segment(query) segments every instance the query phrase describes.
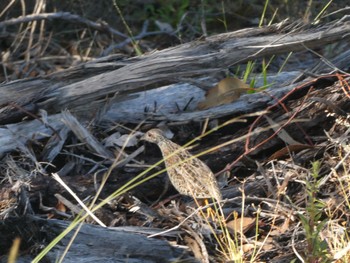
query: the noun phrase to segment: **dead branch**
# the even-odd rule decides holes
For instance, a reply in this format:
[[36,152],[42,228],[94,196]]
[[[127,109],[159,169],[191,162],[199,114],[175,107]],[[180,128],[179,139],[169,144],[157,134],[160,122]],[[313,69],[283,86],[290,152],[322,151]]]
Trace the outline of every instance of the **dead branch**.
[[124,38],[128,38],[128,36],[118,31],[111,27],[105,22],[101,22],[97,23],[87,19],[75,14],[71,14],[70,12],[57,12],[55,13],[49,13],[33,14],[17,17],[19,18],[14,18],[0,22],[0,29],[7,26],[18,25],[16,24],[26,23],[34,21],[48,20],[59,19],[68,21],[74,23],[79,23],[92,28],[96,30],[118,36]]
[[[124,100],[126,95],[142,90],[152,89],[163,83],[172,83],[179,77],[191,77],[205,75],[216,72],[235,64],[274,54],[302,50],[306,46],[310,48],[342,40],[350,35],[350,25],[345,22],[338,23],[335,28],[335,22],[317,27],[299,26],[297,31],[293,26],[291,30],[288,23],[276,24],[265,28],[244,30],[214,36],[157,52],[138,58],[123,60],[124,66],[118,61],[116,65],[117,69],[95,75],[85,79],[81,78],[84,73],[84,68],[78,75],[74,68],[57,74],[53,74],[48,78],[40,78],[23,80],[0,85],[0,105],[5,105],[10,102],[15,102],[19,105],[23,105],[30,101],[36,102],[39,107],[46,110],[51,114],[59,112],[66,107],[73,111],[88,112],[95,111],[105,104],[104,98],[117,93],[116,100]],[[285,33],[285,29],[290,31]]]

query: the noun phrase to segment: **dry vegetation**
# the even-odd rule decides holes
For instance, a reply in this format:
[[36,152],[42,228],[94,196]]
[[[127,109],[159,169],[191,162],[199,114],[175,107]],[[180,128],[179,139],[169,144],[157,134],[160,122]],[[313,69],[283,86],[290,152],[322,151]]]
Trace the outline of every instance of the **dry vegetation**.
[[[65,262],[118,262],[122,261],[141,262],[146,259],[155,262],[348,262],[349,252],[350,181],[349,114],[350,108],[348,23],[347,9],[333,3],[308,1],[281,4],[277,1],[268,2],[266,12],[260,0],[233,4],[229,1],[131,1],[80,1],[9,1],[0,2],[1,95],[0,102],[0,220],[0,262],[13,262],[17,256],[24,262],[45,258],[50,262],[63,255]],[[127,75],[151,66],[146,63],[163,57],[185,68],[179,56],[169,56],[171,49],[153,52],[189,42],[188,49],[215,46],[221,41],[206,36],[252,27],[234,34],[237,39],[263,38],[275,33],[280,37],[323,29],[317,25],[328,25],[323,35],[335,28],[342,28],[348,34],[311,46],[286,47],[283,51],[276,43],[276,54],[272,52],[274,41],[269,48],[261,46],[251,59],[236,61],[209,60],[207,67],[195,69],[187,74],[174,66],[173,75],[156,67],[150,69],[160,80],[140,76],[109,83],[106,73],[117,74],[120,68],[136,65]],[[141,134],[155,127],[160,127],[168,132],[169,138],[203,160],[214,172],[222,189],[223,202],[212,205],[216,212],[215,218],[205,218],[205,208],[195,199],[179,195],[169,183],[160,152],[156,146],[140,141]],[[231,82],[227,75],[239,77],[250,85],[240,84],[240,93],[247,93],[240,98],[230,90],[231,85],[214,85],[220,81]],[[79,93],[79,84],[84,81],[104,84],[103,93]],[[80,230],[85,236],[72,238],[73,229],[80,222],[86,223]],[[259,29],[259,25],[279,22],[288,17],[296,21]],[[210,89],[211,99],[205,104],[203,89]],[[62,232],[67,233],[73,244],[65,236],[55,239]],[[175,86],[184,82],[195,86]],[[64,249],[70,246],[69,252],[65,256]],[[146,103],[147,94],[153,95]],[[226,42],[222,39],[222,51]],[[120,90],[113,89],[120,84]],[[173,89],[168,84],[176,84]]]

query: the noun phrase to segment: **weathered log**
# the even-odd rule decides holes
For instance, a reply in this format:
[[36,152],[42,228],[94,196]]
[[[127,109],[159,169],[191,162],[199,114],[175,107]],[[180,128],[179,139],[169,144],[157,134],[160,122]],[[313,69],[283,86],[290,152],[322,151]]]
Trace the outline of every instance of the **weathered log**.
[[[162,84],[177,82],[177,78],[200,76],[219,71],[233,65],[273,54],[302,50],[306,47],[311,48],[342,40],[350,36],[350,25],[344,19],[339,21],[326,24],[322,26],[303,26],[286,22],[259,29],[247,29],[218,35],[149,54],[139,58],[113,62],[109,62],[106,66],[109,71],[101,72],[103,66],[98,63],[88,63],[75,69],[68,70],[42,78],[38,78],[16,81],[0,85],[0,105],[9,107],[11,103],[34,111],[39,108],[48,111],[51,115],[67,108],[83,116],[89,117],[104,105],[107,97],[114,97],[115,102],[126,100],[125,95],[157,87]],[[0,123],[5,124],[11,120],[14,109],[5,108],[0,116]],[[98,68],[98,74],[84,78],[85,68]]]
[[[147,238],[146,234],[154,234],[162,231],[158,229],[132,228],[105,228],[84,223],[65,257],[65,262],[127,262],[173,262],[177,260],[184,260],[187,262],[199,262],[189,255],[188,251],[179,247],[173,247],[166,241],[154,238]],[[16,236],[22,238],[22,247],[30,247],[49,242],[54,238],[65,230],[69,226],[69,222],[57,220],[46,220],[31,216],[10,218],[3,221],[0,226],[0,230],[2,249],[8,249],[11,242]],[[44,258],[50,262],[55,262],[59,256],[61,256],[74,234],[74,229],[58,243]],[[34,258],[28,259],[29,255],[24,258],[19,257],[18,262],[28,262]],[[7,262],[4,257],[0,262]],[[174,235],[173,234],[169,232],[167,235]]]

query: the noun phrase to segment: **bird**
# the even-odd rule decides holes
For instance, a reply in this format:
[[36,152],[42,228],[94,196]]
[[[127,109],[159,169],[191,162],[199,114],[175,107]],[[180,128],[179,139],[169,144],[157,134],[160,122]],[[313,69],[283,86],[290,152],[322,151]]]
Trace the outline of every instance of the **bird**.
[[209,167],[204,162],[190,154],[186,149],[166,138],[162,130],[157,128],[153,128],[145,133],[140,139],[152,143],[157,144],[161,151],[169,178],[174,187],[180,194],[193,197],[195,199],[205,199],[207,205],[208,203],[207,199],[213,198],[219,203],[222,199],[222,195],[215,176]]

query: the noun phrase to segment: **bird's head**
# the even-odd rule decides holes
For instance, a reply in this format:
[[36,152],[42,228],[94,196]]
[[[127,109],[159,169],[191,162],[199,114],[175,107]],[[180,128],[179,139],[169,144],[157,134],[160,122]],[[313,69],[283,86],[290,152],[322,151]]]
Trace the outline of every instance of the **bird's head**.
[[165,139],[164,135],[162,130],[155,128],[146,132],[140,139],[143,140],[153,143],[157,144]]

